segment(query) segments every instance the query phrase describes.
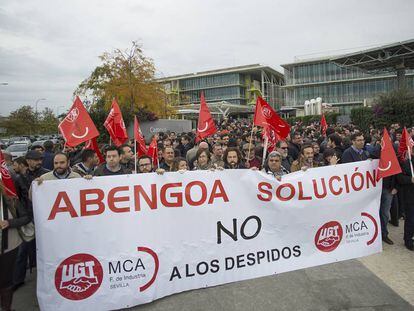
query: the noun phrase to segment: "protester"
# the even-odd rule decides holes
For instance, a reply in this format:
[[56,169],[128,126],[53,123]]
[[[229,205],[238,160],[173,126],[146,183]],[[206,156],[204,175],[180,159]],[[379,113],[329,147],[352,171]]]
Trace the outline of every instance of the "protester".
[[0,221],[0,292],[1,310],[7,311],[11,310],[14,288],[13,274],[16,268],[16,262],[19,251],[19,247],[22,242],[18,230],[23,226],[30,222],[30,217],[27,212],[27,209],[16,199],[9,198],[3,194],[3,188],[1,188],[0,193],[3,203],[2,210],[3,214]]
[[296,132],[293,133],[291,141],[289,143],[288,148],[288,152],[289,156],[291,156],[293,160],[297,160],[299,157],[301,153],[301,148],[303,141],[302,135],[301,133],[296,131]]
[[256,155],[255,151],[255,147],[253,144],[245,143],[242,148],[246,165],[246,167],[251,168],[255,167],[259,169],[261,168],[261,161]]
[[215,143],[213,146],[213,154],[211,157],[211,162],[217,167],[224,167],[223,154],[223,149],[221,144],[219,143]]
[[130,174],[133,172],[127,168],[124,168],[120,163],[120,157],[121,153],[119,149],[115,146],[108,146],[110,147],[106,148],[106,152],[105,157],[106,163],[105,163],[101,165],[94,171],[93,176],[106,176],[117,175]]
[[271,151],[273,152],[270,152],[265,162],[265,164],[262,171],[266,173],[275,177],[280,181],[281,180],[281,176],[288,174],[289,174],[289,171],[285,169],[282,165],[282,156],[279,152],[275,151]]
[[172,171],[172,167],[174,156],[174,149],[171,147],[173,146],[167,146],[163,148],[162,152],[162,156],[163,160],[160,165],[159,167],[167,172]]
[[367,160],[369,156],[367,152],[363,149],[364,147],[364,142],[365,142],[363,134],[362,134],[358,132],[351,135],[352,146],[348,148],[343,152],[342,159],[342,163],[347,163],[361,161]]
[[174,158],[172,169],[173,172],[182,171],[190,170],[189,169],[189,167],[185,158],[181,157],[178,157]]
[[46,140],[43,145],[44,149],[42,166],[46,169],[51,170],[53,170],[53,160],[54,154],[53,150],[54,146],[53,142],[49,140]]
[[68,155],[61,152],[59,152],[54,155],[53,161],[54,163],[54,167],[53,171],[44,174],[35,180],[40,184],[46,180],[58,180],[67,179],[80,178],[81,175],[73,171],[70,166],[70,161]]
[[[26,159],[28,166],[25,175],[18,175],[17,181],[15,184],[17,193],[20,201],[29,216],[31,221],[33,218],[33,210],[32,203],[29,197],[29,191],[32,181],[49,171],[42,167],[43,154],[35,150],[30,150],[26,155]],[[15,289],[23,285],[26,277],[26,269],[28,258],[30,268],[35,267],[36,255],[36,243],[34,238],[29,242],[24,241],[20,244],[14,273],[14,285]]]
[[93,175],[93,173],[95,169],[99,163],[99,159],[95,151],[91,149],[83,149],[81,157],[82,161],[76,164],[72,167],[73,171],[77,173],[82,177],[86,175]]
[[120,163],[123,168],[131,171],[135,171],[135,161],[134,154],[131,147],[129,145],[125,144],[119,147],[120,153]]
[[242,158],[241,153],[239,149],[235,147],[228,147],[224,152],[223,158],[224,162],[224,169],[244,169],[246,168],[242,161]]
[[291,168],[291,164],[292,164],[294,160],[293,159],[288,153],[288,144],[283,140],[279,140],[276,144],[276,151],[278,151],[282,156],[282,165],[286,170],[290,172]]
[[[399,189],[398,194],[400,195],[401,201],[403,207],[405,212],[404,233],[404,243],[407,249],[414,252],[414,245],[413,241],[414,233],[414,178],[412,175],[410,165],[410,160],[408,159],[401,164],[402,173],[397,175],[397,180],[399,185]],[[414,163],[414,156],[411,162]]]
[[292,163],[291,168],[291,172],[295,172],[301,170],[305,170],[311,168],[318,167],[318,163],[314,161],[314,152],[313,148],[311,144],[305,144],[301,147],[301,151],[298,160],[296,160]]
[[194,166],[193,170],[208,170],[215,169],[215,167],[211,162],[211,155],[208,149],[198,149],[197,153],[196,154],[196,161],[194,162]]
[[146,155],[141,155],[137,160],[137,173],[148,173],[153,172],[153,168],[152,161],[151,157],[150,157]]

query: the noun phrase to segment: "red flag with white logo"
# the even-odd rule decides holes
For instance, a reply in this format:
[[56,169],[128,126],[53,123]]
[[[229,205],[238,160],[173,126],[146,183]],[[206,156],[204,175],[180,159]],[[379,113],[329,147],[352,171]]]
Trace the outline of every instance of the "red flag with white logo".
[[196,142],[200,141],[206,137],[210,136],[217,132],[217,129],[208,107],[205,100],[204,95],[202,91],[200,98],[200,107],[198,123],[197,130],[196,138]]
[[146,146],[145,141],[142,135],[137,117],[135,115],[134,120],[134,140],[137,147],[137,151],[138,156],[141,156],[147,154],[147,150]]
[[120,108],[115,99],[112,103],[111,109],[107,118],[104,123],[104,125],[108,132],[114,144],[118,147],[123,144],[128,140],[128,137],[125,125]]
[[288,135],[290,131],[290,125],[280,117],[267,102],[260,97],[257,98],[255,113],[254,118],[254,125],[260,126],[264,128],[269,128],[273,129],[280,139],[285,139]]
[[267,137],[267,152],[269,153],[275,150],[276,150],[276,144],[279,139],[280,141],[280,139],[276,132],[271,128],[265,128],[263,132],[262,136],[265,140]]
[[90,116],[80,99],[77,96],[74,102],[67,115],[58,126],[59,130],[64,138],[66,145],[73,147],[100,135]]
[[0,168],[1,178],[3,185],[5,194],[10,197],[17,197],[17,194],[14,183],[11,176],[6,164],[2,151],[0,149]]
[[[414,147],[414,142],[408,132],[405,126],[400,140],[399,142],[398,155],[398,156],[401,161],[405,161],[406,159],[407,152],[409,151],[408,156],[411,157],[411,152],[413,145]],[[409,147],[410,149],[408,150],[407,146],[411,146]]]
[[326,136],[326,132],[328,127],[328,125],[325,118],[324,114],[322,114],[321,120],[320,122],[322,135],[325,136]]
[[91,149],[95,151],[99,159],[99,164],[101,164],[105,162],[105,160],[99,148],[96,137],[86,142],[84,149]]
[[158,167],[158,146],[156,138],[154,137],[151,142],[148,149],[147,155],[152,158],[153,168]]
[[389,136],[388,131],[384,127],[383,136],[381,142],[381,154],[379,163],[378,168],[378,172],[377,179],[378,179],[390,176],[401,173],[401,168],[394,150],[392,142]]

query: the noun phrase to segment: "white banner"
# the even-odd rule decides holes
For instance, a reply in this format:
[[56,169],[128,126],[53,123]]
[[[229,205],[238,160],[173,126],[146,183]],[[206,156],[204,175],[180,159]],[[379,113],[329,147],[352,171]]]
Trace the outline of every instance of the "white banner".
[[47,181],[39,186],[34,185],[33,195],[38,253],[37,263],[38,271],[37,292],[41,310],[94,310],[98,305],[100,310],[125,308],[144,303],[178,292],[275,274],[373,254],[382,250],[379,210],[382,182],[376,182],[374,173],[379,161],[365,161],[297,172],[283,177],[280,183],[272,176],[249,170],[202,171],[179,173],[125,175],[95,178],[89,181],[82,179]]

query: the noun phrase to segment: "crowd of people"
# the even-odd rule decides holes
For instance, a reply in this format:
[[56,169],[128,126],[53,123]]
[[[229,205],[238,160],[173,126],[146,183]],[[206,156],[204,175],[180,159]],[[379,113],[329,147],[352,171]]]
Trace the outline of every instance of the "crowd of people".
[[[252,127],[248,120],[237,120],[227,119],[218,124],[219,132],[195,144],[196,132],[182,133],[169,132],[157,134],[158,148],[158,164],[154,165],[152,158],[146,155],[135,157],[133,141],[118,147],[111,145],[100,145],[105,162],[100,164],[98,156],[94,150],[81,147],[71,148],[62,143],[55,145],[50,141],[45,142],[43,146],[35,146],[23,157],[12,159],[11,154],[4,154],[8,170],[14,182],[18,196],[17,200],[3,196],[3,216],[1,222],[0,287],[2,310],[10,310],[14,290],[24,285],[28,263],[30,268],[34,267],[36,259],[31,188],[32,181],[41,183],[45,180],[84,178],[90,179],[96,176],[118,175],[135,173],[142,174],[154,172],[161,174],[168,172],[184,172],[188,170],[211,170],[244,169],[259,170],[281,181],[285,175],[301,170],[306,170],[319,167],[379,158],[381,150],[381,130],[371,128],[368,134],[364,134],[352,124],[344,125],[337,124],[328,128],[325,135],[321,135],[320,125],[316,123],[305,126],[299,122],[292,126],[290,135],[284,140],[280,140],[264,155],[264,141],[260,129]],[[413,251],[414,221],[414,179],[411,173],[409,160],[401,161],[402,173],[384,178],[381,200],[380,212],[382,239],[385,243],[394,244],[388,234],[387,227],[389,223],[398,226],[400,218],[404,218],[404,242],[407,249]],[[396,151],[401,137],[402,129],[399,124],[394,124],[388,129]]]

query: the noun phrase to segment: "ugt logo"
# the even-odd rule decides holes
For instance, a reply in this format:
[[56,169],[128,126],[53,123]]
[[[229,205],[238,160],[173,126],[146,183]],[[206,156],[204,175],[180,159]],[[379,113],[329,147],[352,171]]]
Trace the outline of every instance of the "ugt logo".
[[340,243],[342,239],[343,234],[343,230],[341,224],[336,221],[331,221],[324,224],[317,232],[315,236],[315,246],[321,251],[326,252],[330,252],[336,249]]
[[71,300],[80,300],[88,298],[98,290],[102,282],[103,276],[103,270],[101,264],[94,256],[87,254],[75,254],[64,260],[58,267],[55,274],[55,285],[58,292],[64,297]]

